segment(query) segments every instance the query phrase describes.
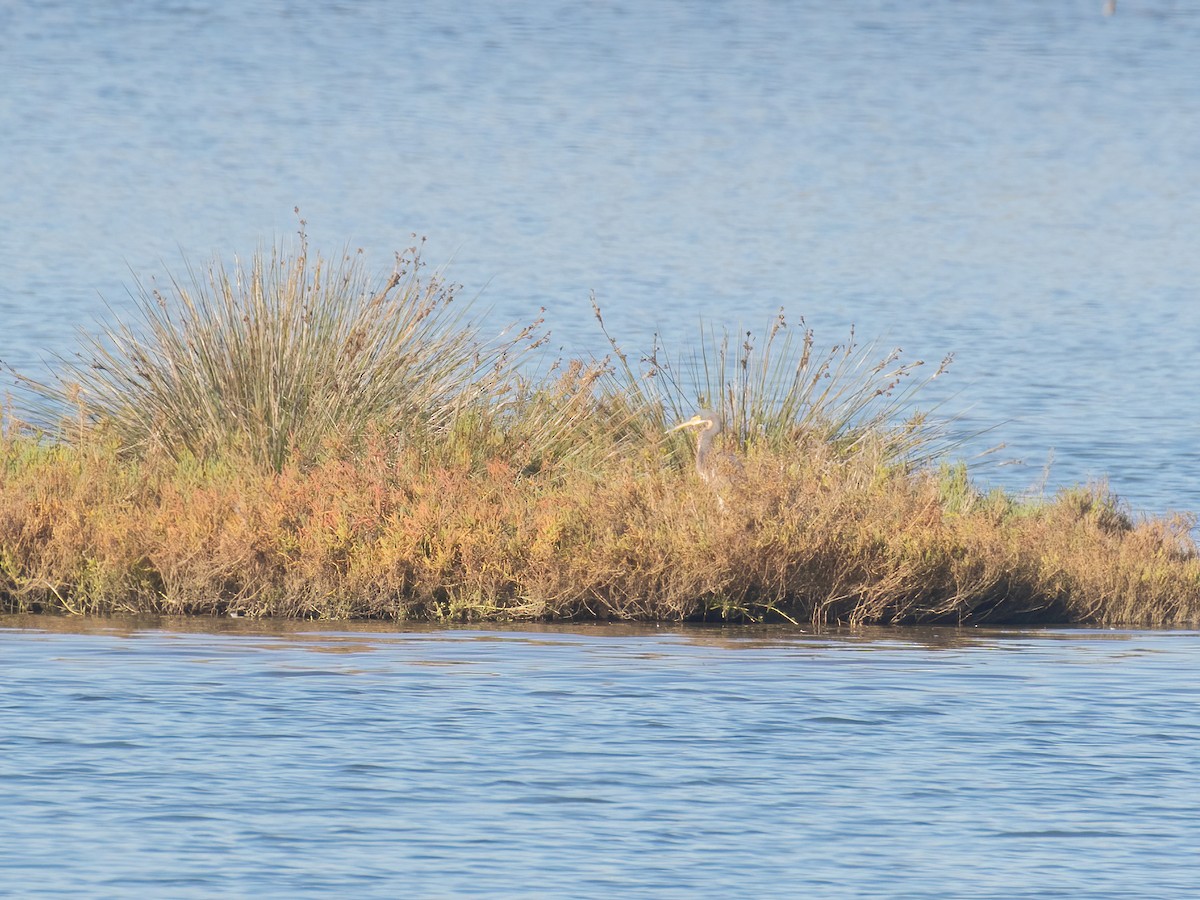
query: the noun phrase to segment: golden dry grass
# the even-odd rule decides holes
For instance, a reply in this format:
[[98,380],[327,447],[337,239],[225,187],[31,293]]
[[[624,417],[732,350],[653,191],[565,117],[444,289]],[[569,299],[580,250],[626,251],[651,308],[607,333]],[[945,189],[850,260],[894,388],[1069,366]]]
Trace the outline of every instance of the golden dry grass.
[[8,438],[0,446],[0,602],[7,611],[127,612],[448,621],[604,618],[650,620],[787,620],[819,623],[1060,622],[1162,626],[1200,623],[1200,562],[1185,519],[1131,522],[1102,489],[1077,489],[1041,503],[1019,505],[1001,496],[946,499],[952,475],[926,470],[886,475],[868,455],[840,456],[828,450],[752,453],[722,506],[713,490],[684,468],[632,458],[614,458],[601,474],[576,470],[522,474],[507,460],[449,464],[378,442],[364,452],[276,472],[221,463],[201,465],[122,458],[112,445],[38,447],[26,438]]

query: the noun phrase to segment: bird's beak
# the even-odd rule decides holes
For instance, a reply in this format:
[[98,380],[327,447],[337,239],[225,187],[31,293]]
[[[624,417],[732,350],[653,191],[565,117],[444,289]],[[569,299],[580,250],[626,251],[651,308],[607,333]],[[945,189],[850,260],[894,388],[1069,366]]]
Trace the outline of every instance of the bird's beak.
[[686,428],[695,426],[699,424],[706,423],[707,421],[697,414],[690,419],[666,430],[663,434],[668,434]]

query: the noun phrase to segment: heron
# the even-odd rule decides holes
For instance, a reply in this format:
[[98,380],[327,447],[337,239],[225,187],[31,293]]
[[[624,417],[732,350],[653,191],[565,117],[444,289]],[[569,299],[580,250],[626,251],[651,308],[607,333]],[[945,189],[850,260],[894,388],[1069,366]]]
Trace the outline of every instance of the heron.
[[696,470],[701,479],[707,483],[713,483],[716,478],[716,473],[711,463],[710,456],[713,440],[722,428],[720,420],[711,412],[706,410],[693,416],[692,418],[666,430],[667,434],[686,429],[701,427],[697,437],[696,460]]

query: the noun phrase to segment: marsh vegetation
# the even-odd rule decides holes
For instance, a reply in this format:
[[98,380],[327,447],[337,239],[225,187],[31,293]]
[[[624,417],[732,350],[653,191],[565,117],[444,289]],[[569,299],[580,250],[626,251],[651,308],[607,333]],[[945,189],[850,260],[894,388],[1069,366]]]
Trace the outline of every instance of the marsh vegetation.
[[[373,279],[356,253],[331,261],[311,252],[302,234],[298,245],[188,271],[182,279],[139,286],[132,318],[84,337],[80,352],[39,381],[22,376],[0,430],[0,604],[4,609],[93,613],[139,612],[410,620],[559,619],[782,620],[813,623],[1022,622],[1182,625],[1200,622],[1200,564],[1188,517],[1135,518],[1100,484],[1029,498],[975,488],[941,421],[920,410],[921,387],[946,371],[849,339],[824,350],[804,324],[778,316],[761,334],[708,331],[694,348],[675,353],[657,339],[644,354],[628,355],[594,310],[611,352],[603,359],[548,359],[541,319],[493,334],[441,273],[425,268],[417,245],[398,255],[392,273]],[[722,478],[702,479],[695,467],[695,434],[671,428],[705,407],[724,424],[713,448],[730,463]]]

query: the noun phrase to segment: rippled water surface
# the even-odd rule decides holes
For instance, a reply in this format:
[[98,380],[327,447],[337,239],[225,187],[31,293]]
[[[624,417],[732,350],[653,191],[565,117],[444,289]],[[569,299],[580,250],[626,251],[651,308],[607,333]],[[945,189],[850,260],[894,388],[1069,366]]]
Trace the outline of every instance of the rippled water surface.
[[381,270],[414,231],[431,237],[427,254],[493,308],[497,325],[548,311],[556,342],[573,351],[605,351],[586,302],[593,288],[628,350],[648,346],[656,328],[677,348],[692,345],[699,321],[762,327],[781,304],[814,325],[823,344],[841,340],[850,324],[926,360],[956,352],[955,375],[928,397],[965,412],[963,431],[998,426],[966,451],[1007,443],[986,478],[1023,491],[1106,475],[1137,510],[1200,509],[1200,416],[1193,381],[1200,345],[1200,64],[1200,6],[1178,0],[1120,0],[1116,16],[1102,16],[1102,0],[1013,0],[1009,2],[730,2],[435,4],[141,0],[89,4],[0,0],[0,360],[35,371],[43,354],[70,351],[72,330],[110,305],[121,311],[129,283],[217,251],[229,256],[293,232],[299,204],[321,249],[363,246]]
[[15,896],[696,897],[1195,897],[1200,891],[1200,686],[1200,635],[1195,633],[904,631],[819,636],[780,631],[561,629],[506,631],[266,631],[209,623],[87,624],[0,619],[0,883]]
[[[1193,376],[1200,351],[1200,6],[1173,0],[1122,0],[1109,18],[1096,0],[987,3],[547,2],[535,4],[0,0],[0,361],[34,373],[95,316],[127,309],[129,284],[219,252],[230,257],[294,232],[297,204],[326,253],[362,246],[381,271],[414,232],[501,324],[547,310],[556,348],[604,352],[587,303],[593,289],[628,350],[648,346],[656,329],[677,349],[691,346],[700,321],[759,327],[783,304],[831,345],[850,328],[933,361],[955,351],[953,375],[928,396],[963,412],[962,429],[998,426],[963,452],[1007,443],[980,477],[1023,491],[1106,475],[1137,510],[1200,509],[1200,415]],[[711,631],[317,632],[194,631],[185,626],[48,631],[47,621],[9,621],[0,634],[0,894],[52,896],[1105,897],[1199,897],[1200,637],[1193,633],[897,633],[864,637]]]

